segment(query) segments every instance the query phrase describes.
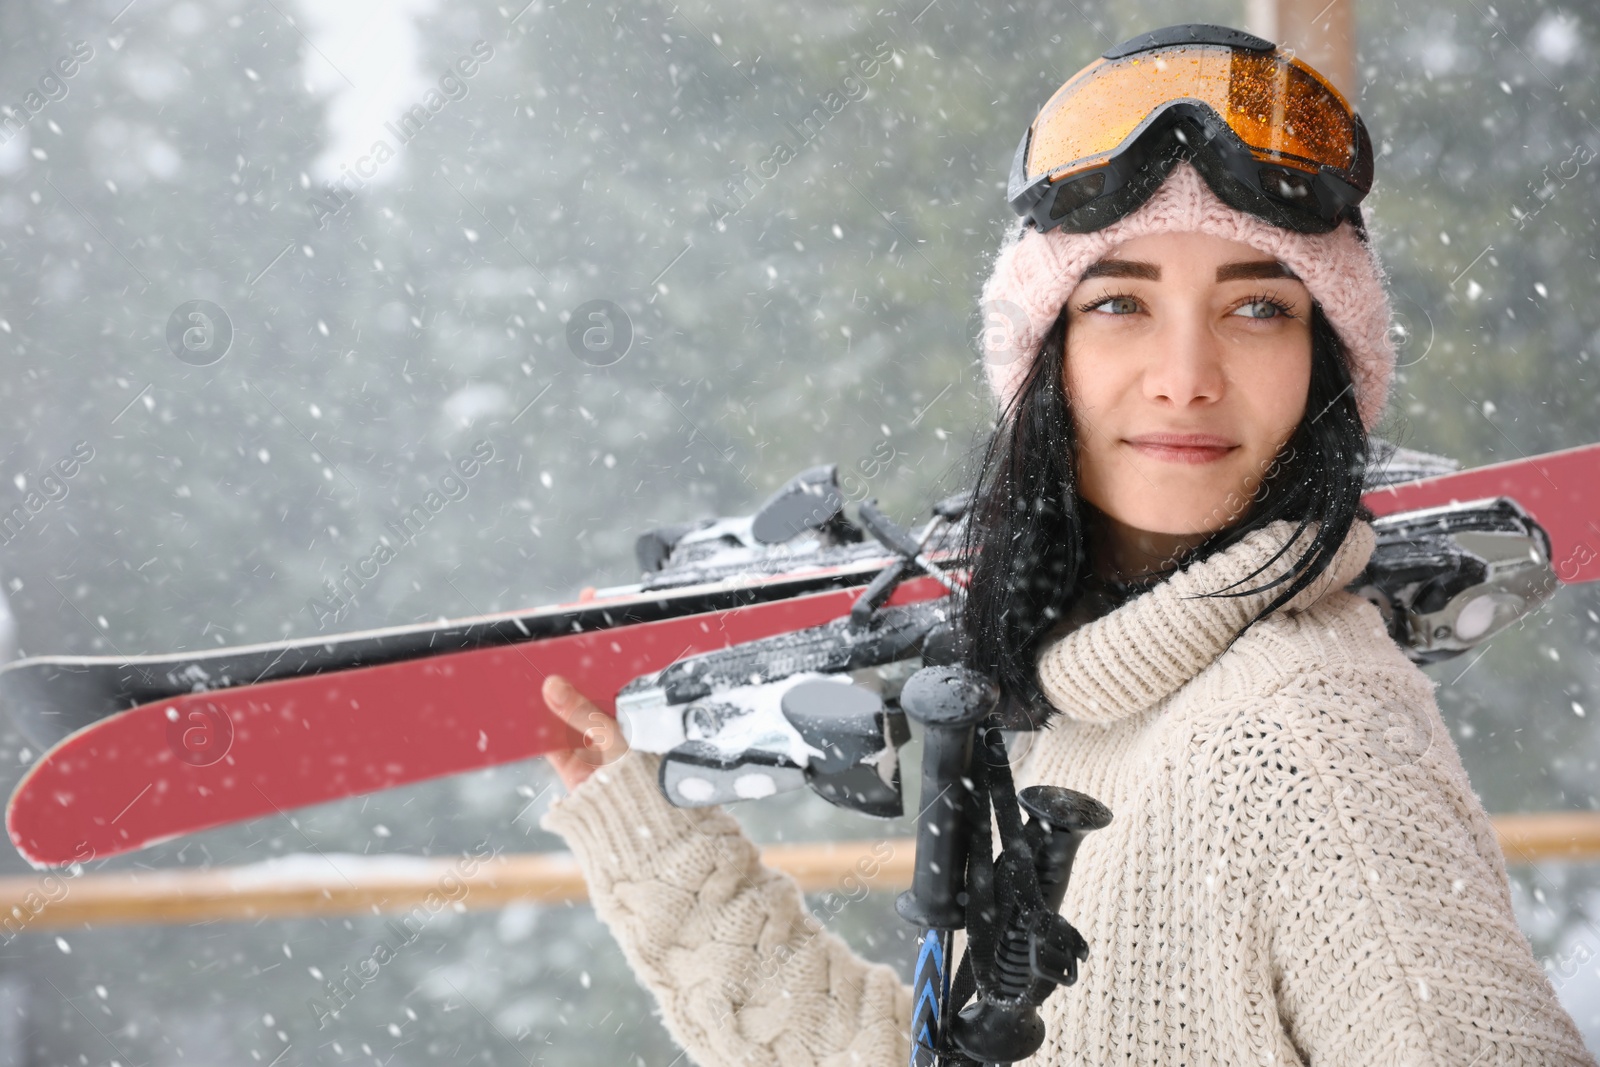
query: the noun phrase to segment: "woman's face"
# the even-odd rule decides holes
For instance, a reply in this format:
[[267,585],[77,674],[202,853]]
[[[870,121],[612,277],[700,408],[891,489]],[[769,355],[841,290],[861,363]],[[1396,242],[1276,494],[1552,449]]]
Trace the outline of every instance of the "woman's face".
[[1069,298],[1064,378],[1077,433],[1079,492],[1125,536],[1143,531],[1190,545],[1243,518],[1279,452],[1304,416],[1311,371],[1310,293],[1280,262],[1247,245],[1200,233],[1167,233],[1129,239],[1089,268]]

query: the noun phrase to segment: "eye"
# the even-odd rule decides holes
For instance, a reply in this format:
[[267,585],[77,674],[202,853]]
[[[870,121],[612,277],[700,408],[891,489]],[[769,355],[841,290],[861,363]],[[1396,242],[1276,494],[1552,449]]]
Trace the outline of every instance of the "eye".
[[1288,305],[1272,297],[1258,296],[1250,299],[1231,313],[1252,319],[1265,320],[1294,317],[1292,310]]
[[1139,304],[1136,298],[1125,294],[1114,294],[1084,305],[1078,309],[1082,312],[1102,311],[1107,314],[1119,316],[1133,314],[1139,310]]

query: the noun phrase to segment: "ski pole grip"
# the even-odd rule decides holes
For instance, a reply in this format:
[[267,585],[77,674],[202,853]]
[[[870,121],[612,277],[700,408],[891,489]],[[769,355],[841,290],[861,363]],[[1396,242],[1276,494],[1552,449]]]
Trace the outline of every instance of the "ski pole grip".
[[954,929],[964,925],[965,903],[961,898],[966,876],[971,763],[976,725],[993,711],[1000,697],[996,686],[981,674],[961,666],[923,667],[904,684],[899,700],[908,717],[924,726],[922,762],[922,809],[919,815],[912,889],[898,897],[896,908],[902,917],[923,928]]
[[1058,786],[1036,785],[1021,790],[1018,795],[1018,803],[1031,818],[1024,831],[1033,850],[1036,871],[1047,910],[1052,914],[1059,912],[1066,890],[1075,853],[1085,834],[1110,824],[1113,815],[1105,805],[1086,794]]

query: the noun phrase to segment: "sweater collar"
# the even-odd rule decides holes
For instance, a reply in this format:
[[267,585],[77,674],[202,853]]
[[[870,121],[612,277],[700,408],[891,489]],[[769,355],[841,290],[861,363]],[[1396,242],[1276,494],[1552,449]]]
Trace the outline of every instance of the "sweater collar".
[[[1141,713],[1161,703],[1217,659],[1248,621],[1276,596],[1281,587],[1244,596],[1204,596],[1240,582],[1235,590],[1252,589],[1289,571],[1311,540],[1313,527],[1259,575],[1245,579],[1281,550],[1298,524],[1277,520],[1252,533],[1217,554],[1196,563],[1103,616],[1044,642],[1037,657],[1039,685],[1054,706],[1074,721],[1107,724]],[[1347,586],[1363,571],[1376,543],[1370,524],[1357,520],[1325,571],[1280,609],[1292,615],[1307,609],[1330,592]]]

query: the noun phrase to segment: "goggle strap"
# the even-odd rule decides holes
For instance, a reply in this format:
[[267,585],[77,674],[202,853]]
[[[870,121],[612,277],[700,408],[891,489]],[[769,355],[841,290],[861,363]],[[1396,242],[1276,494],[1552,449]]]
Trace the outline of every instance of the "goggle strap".
[[1198,45],[1213,45],[1255,52],[1271,52],[1277,48],[1273,42],[1247,32],[1214,24],[1179,24],[1154,30],[1117,45],[1103,53],[1101,58],[1111,60],[1162,48]]

